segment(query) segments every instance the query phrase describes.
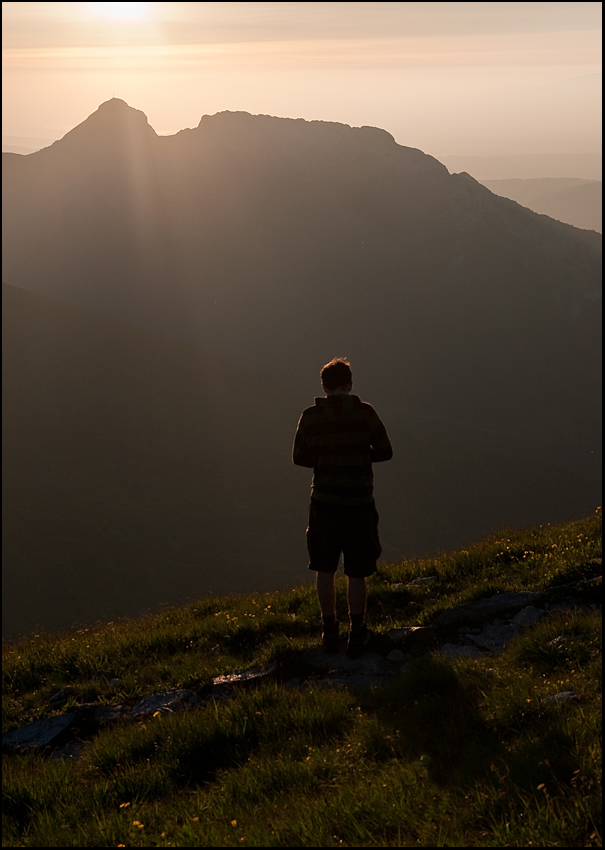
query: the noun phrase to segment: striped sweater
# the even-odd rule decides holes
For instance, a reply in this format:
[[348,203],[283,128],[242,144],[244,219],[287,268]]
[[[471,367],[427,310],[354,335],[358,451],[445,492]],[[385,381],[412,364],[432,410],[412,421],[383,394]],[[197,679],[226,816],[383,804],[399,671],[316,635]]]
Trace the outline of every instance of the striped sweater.
[[316,398],[314,406],[304,410],[299,421],[293,447],[293,462],[297,465],[314,468],[311,497],[329,503],[352,506],[373,503],[373,482],[372,463],[389,460],[392,456],[392,449],[385,427],[371,405],[361,401],[357,395],[342,394]]

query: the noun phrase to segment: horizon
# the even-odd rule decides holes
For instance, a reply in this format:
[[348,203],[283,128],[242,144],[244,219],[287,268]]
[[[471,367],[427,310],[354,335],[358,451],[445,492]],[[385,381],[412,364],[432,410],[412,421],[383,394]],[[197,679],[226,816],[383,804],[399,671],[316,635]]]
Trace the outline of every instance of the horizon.
[[[3,3],[3,144],[56,140],[85,120],[99,104],[115,97],[144,112],[159,136],[196,126],[204,114],[229,111],[380,127],[393,135],[398,144],[418,148],[442,161],[457,157],[526,159],[544,157],[554,173],[534,176],[570,176],[600,178],[593,164],[601,159],[601,4],[594,3],[104,3]],[[593,173],[566,173],[564,163],[591,159]]]

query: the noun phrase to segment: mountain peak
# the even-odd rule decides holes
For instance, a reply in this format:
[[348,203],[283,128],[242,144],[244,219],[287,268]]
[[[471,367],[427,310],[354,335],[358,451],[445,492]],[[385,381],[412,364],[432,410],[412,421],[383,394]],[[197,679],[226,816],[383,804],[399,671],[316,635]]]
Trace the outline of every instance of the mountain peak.
[[63,137],[61,145],[65,142],[79,142],[85,139],[90,142],[94,139],[99,144],[106,145],[112,143],[116,144],[135,141],[146,141],[157,137],[155,130],[150,126],[146,115],[141,111],[130,106],[122,99],[114,97],[109,100],[101,103],[97,110]]

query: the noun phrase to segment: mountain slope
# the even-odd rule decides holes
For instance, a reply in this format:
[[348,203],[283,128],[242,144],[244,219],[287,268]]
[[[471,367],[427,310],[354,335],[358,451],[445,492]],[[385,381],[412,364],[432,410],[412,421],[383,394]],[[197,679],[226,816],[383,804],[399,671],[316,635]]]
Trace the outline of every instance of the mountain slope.
[[580,228],[602,232],[602,182],[577,179],[553,178],[549,179],[533,179],[485,180],[479,181],[497,195],[509,198],[539,213]]
[[[51,628],[139,612],[200,593],[278,587],[306,577],[303,545],[297,558],[295,545],[302,531],[286,514],[287,495],[274,489],[274,480],[292,474],[288,445],[275,448],[266,442],[268,428],[285,415],[278,405],[268,406],[269,394],[245,368],[237,370],[192,347],[130,325],[3,284],[3,634],[14,635],[41,625]],[[245,439],[239,430],[239,412],[254,400],[260,404],[254,420],[248,423]],[[263,511],[280,520],[280,535],[267,540]],[[255,486],[263,479],[268,490],[260,511],[255,500]]]

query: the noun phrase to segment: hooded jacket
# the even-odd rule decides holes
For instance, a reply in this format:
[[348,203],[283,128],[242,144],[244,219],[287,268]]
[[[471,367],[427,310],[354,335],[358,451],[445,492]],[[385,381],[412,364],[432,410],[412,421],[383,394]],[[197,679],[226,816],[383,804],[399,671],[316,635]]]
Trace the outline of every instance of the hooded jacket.
[[303,411],[299,421],[293,447],[293,463],[314,469],[311,493],[313,499],[340,505],[355,506],[373,503],[373,480],[372,463],[389,460],[392,456],[392,448],[385,428],[373,407],[352,394],[341,394],[315,398],[315,404]]

